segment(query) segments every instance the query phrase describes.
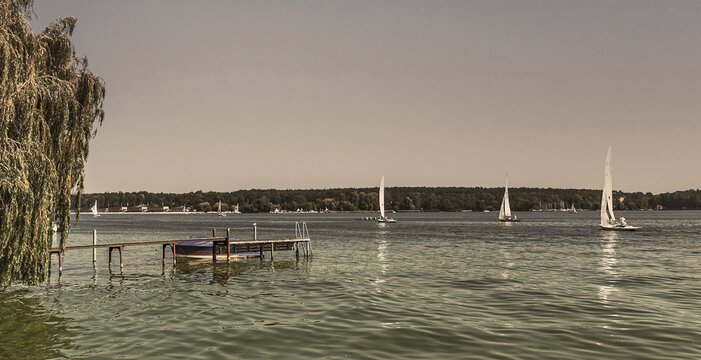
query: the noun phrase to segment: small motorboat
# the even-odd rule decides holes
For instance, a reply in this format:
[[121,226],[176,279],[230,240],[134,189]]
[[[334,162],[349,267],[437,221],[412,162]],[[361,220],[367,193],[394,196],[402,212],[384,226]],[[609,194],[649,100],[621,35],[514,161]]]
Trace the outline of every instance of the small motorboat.
[[[176,252],[177,256],[183,256],[198,259],[212,259],[212,241],[199,241],[196,239],[206,239],[206,236],[199,236],[190,238],[194,241],[176,244]],[[240,253],[232,254],[231,257],[243,258],[248,257],[255,257],[259,256],[259,252],[252,252],[250,253]],[[226,253],[217,253],[217,260],[226,260]],[[238,241],[240,239],[234,238],[228,239],[232,242]]]

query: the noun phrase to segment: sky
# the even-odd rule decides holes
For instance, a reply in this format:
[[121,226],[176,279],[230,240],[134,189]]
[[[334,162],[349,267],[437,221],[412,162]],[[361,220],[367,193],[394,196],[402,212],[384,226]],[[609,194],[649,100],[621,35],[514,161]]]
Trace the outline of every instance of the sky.
[[614,189],[660,193],[701,187],[701,47],[701,1],[525,1],[358,1],[329,1],[35,0],[36,17],[31,23],[37,33],[56,17],[73,16],[79,18],[72,38],[78,53],[88,56],[90,69],[106,81],[105,122],[90,144],[85,192],[145,190],[155,192],[224,191],[255,188],[299,189],[377,186],[383,174],[388,186],[503,186],[506,171],[512,187],[602,188],[606,149],[612,144]]

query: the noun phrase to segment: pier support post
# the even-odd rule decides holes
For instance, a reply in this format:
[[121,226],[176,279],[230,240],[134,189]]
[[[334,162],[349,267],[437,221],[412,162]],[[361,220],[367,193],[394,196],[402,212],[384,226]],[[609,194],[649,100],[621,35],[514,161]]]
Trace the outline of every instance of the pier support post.
[[295,246],[295,255],[298,260],[299,258],[299,242],[296,242],[294,246]]
[[230,242],[230,228],[227,228],[226,231],[226,246],[227,262],[230,262],[231,251]]
[[108,266],[111,271],[112,259],[112,252],[115,248],[119,251],[120,263],[120,270],[123,269],[123,247],[124,246],[121,245],[117,246],[110,246],[108,249]]
[[[95,248],[93,248],[93,267],[95,270],[96,266],[96,263],[97,249]],[[97,231],[95,230],[93,230],[93,242],[92,242],[94,246],[97,245]]]
[[273,242],[270,243],[271,248],[270,250],[271,256],[271,260],[275,259],[274,258],[274,249],[275,243]]
[[[213,263],[216,262],[216,251],[218,243],[216,240],[212,240],[212,259]],[[216,238],[216,228],[213,228],[212,231],[212,238]]]
[[62,273],[62,259],[63,261],[62,251],[59,249],[54,249],[50,250],[49,266],[48,271],[50,275],[51,271],[51,258],[53,254],[56,254],[58,258],[59,266],[59,275],[63,274]]
[[174,267],[176,264],[176,256],[175,243],[171,242],[170,243],[166,243],[162,244],[162,258],[163,266],[165,266],[166,262],[166,247],[170,246],[172,254],[172,260]]
[[257,240],[257,224],[255,223],[252,224],[253,228],[253,240]]

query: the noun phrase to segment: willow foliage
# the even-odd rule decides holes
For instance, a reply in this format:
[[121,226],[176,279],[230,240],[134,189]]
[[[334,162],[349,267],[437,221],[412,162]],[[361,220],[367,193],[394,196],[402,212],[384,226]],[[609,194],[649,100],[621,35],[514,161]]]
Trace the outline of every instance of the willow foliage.
[[76,192],[79,204],[84,182],[84,165],[88,155],[90,141],[105,116],[102,109],[105,92],[104,82],[87,69],[87,59],[76,57],[70,38],[77,19],[69,17],[55,20],[41,33],[35,34],[28,22],[32,9],[32,0],[0,0],[0,288],[16,282],[35,284],[46,280],[54,221],[60,232],[60,246],[64,248],[70,232],[70,209],[71,193]]

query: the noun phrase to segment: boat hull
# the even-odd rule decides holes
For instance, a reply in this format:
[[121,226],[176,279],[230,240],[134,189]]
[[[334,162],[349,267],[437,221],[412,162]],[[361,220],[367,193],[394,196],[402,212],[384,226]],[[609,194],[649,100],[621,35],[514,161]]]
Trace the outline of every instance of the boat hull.
[[[210,260],[212,259],[212,253],[192,252],[177,252],[176,255],[178,257],[184,257],[193,259]],[[260,257],[260,253],[238,253],[236,254],[231,254],[229,259],[231,260]],[[227,256],[228,255],[220,253],[216,255],[217,260],[226,260]]]
[[600,225],[600,229],[602,230],[613,231],[636,231],[640,229],[640,227],[632,226],[606,226]]

